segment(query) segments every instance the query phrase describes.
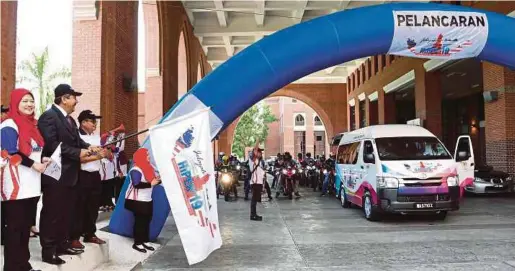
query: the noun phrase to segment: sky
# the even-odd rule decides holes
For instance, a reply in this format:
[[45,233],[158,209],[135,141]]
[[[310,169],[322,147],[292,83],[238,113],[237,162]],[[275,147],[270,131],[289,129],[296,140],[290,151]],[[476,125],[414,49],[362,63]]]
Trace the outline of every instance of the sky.
[[49,54],[51,71],[63,66],[71,68],[72,44],[72,2],[68,0],[18,0],[18,7],[17,36],[17,66],[24,60],[30,58],[32,53],[40,54],[47,45],[49,48]]
[[[54,71],[64,66],[71,69],[72,63],[72,40],[73,18],[73,2],[70,0],[18,0],[17,33],[17,66],[24,60],[29,59],[32,53],[40,54],[47,45],[49,49],[50,70]],[[139,64],[138,75],[138,79],[140,87],[140,91],[144,91],[144,73],[145,69]],[[144,50],[144,33],[139,31],[141,34],[138,41],[139,50]],[[138,23],[139,30],[143,29],[142,10],[140,5],[139,13],[140,19]],[[144,54],[140,53],[138,56],[138,62],[144,64]]]

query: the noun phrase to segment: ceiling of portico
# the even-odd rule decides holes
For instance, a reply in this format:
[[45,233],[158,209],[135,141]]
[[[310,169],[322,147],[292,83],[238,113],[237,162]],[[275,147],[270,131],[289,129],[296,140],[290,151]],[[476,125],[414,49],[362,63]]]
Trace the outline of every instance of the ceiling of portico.
[[[218,0],[204,1],[188,0],[183,2],[189,18],[194,27],[194,34],[198,37],[207,56],[207,60],[214,69],[228,59],[241,51],[251,44],[270,34],[293,25],[342,10],[391,2],[401,2],[399,1],[358,1],[346,0],[330,1],[304,0],[294,1],[253,0],[241,1],[224,1]],[[347,77],[368,58],[362,58],[322,70],[300,79],[295,83],[345,83]]]

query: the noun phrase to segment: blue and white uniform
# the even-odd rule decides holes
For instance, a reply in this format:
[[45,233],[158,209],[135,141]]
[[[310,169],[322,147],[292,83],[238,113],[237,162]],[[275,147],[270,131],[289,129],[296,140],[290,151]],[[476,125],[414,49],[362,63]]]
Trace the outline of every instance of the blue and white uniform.
[[40,162],[41,160],[42,147],[32,140],[32,152],[29,157],[20,152],[18,147],[19,141],[18,125],[11,119],[7,119],[1,123],[0,129],[1,133],[1,146],[2,150],[6,150],[10,155],[19,154],[22,158],[21,165],[16,166],[11,164],[7,161],[7,165],[0,170],[1,200],[4,201],[24,199],[38,197],[41,195],[41,174],[32,168],[33,162]]

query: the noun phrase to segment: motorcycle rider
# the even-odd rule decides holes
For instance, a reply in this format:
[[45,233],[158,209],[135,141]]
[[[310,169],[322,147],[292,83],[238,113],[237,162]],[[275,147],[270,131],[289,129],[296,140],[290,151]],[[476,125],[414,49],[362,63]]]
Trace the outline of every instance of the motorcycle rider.
[[[293,158],[289,152],[285,152],[284,159],[284,160],[285,167],[292,166],[290,167],[296,168],[296,164]],[[295,180],[294,178],[293,186],[293,190],[296,197],[300,197],[301,196],[299,192],[298,191],[298,180]],[[284,183],[285,182],[280,182],[281,187],[283,187]]]
[[322,188],[322,192],[321,196],[325,196],[326,195],[328,191],[330,178],[334,177],[332,176],[331,175],[335,167],[335,158],[331,153],[329,157],[329,158],[323,162],[323,169],[327,171],[327,174],[325,174]]
[[274,177],[273,179],[272,188],[274,188],[275,189],[278,185],[280,181],[280,174],[274,174],[277,172],[279,172],[280,173],[282,169],[284,166],[284,160],[282,154],[278,153],[277,156],[277,160],[275,161],[274,168],[275,171],[273,176]]
[[223,170],[221,169],[227,169],[229,173],[230,172],[232,177],[231,179],[233,183],[231,184],[232,188],[232,192],[234,193],[236,199],[237,197],[238,199],[236,184],[237,180],[234,173],[233,172],[232,167],[229,161],[229,157],[226,155],[225,154],[222,158],[222,163],[218,170],[219,171]]

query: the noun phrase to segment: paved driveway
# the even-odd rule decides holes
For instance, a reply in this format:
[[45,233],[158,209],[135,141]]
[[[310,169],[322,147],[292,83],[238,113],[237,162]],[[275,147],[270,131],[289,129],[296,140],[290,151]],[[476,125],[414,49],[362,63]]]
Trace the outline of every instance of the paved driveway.
[[499,197],[490,198],[482,197],[466,198],[461,210],[450,214],[445,221],[434,221],[430,219],[418,217],[391,217],[381,222],[369,222],[364,219],[360,209],[343,209],[337,200],[329,197],[319,197],[319,194],[304,190],[302,199],[290,200],[283,198],[269,202],[264,200],[258,211],[265,219],[261,222],[249,221],[249,202],[242,199],[229,203],[219,200],[219,212],[223,243],[222,249],[215,251],[205,262],[189,267],[172,219],[169,219],[163,235],[169,238],[163,248],[150,257],[138,270],[335,270],[475,270],[515,270],[515,198]]

